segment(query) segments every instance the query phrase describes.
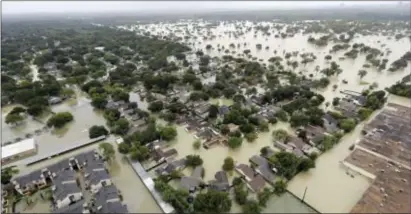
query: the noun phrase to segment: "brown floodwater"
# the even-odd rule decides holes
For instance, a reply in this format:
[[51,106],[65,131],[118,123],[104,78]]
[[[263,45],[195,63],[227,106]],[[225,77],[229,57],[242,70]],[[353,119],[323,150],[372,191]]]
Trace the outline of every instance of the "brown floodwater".
[[[360,124],[354,131],[344,137],[338,145],[330,151],[320,156],[316,163],[316,168],[298,175],[290,181],[288,190],[298,197],[302,196],[307,187],[305,201],[321,212],[349,212],[351,208],[358,200],[371,183],[368,179],[358,175],[353,178],[346,174],[347,169],[341,166],[340,162],[350,153],[348,147],[358,140],[363,124]],[[271,56],[283,56],[283,51],[289,52],[294,51],[314,53],[317,57],[316,61],[305,66],[299,66],[295,72],[301,71],[307,76],[312,72],[315,78],[321,78],[322,74],[316,73],[314,68],[318,65],[321,69],[329,66],[324,57],[335,43],[331,43],[326,47],[319,48],[307,43],[308,35],[297,34],[292,38],[280,39],[273,36],[264,36],[259,33],[255,39],[253,30],[237,38],[231,37],[224,32],[236,31],[233,24],[217,26],[208,30],[217,37],[212,40],[203,41],[203,36],[207,31],[203,29],[193,34],[199,38],[186,41],[192,44],[193,50],[204,49],[207,44],[211,44],[215,49],[204,52],[211,56],[223,56],[225,51],[217,52],[217,44],[224,45],[227,49],[230,43],[241,44],[239,48],[229,49],[238,53],[242,53],[244,49],[250,49],[252,55],[266,63]],[[270,127],[270,132],[260,134],[258,139],[252,143],[244,141],[241,148],[234,150],[218,145],[206,150],[202,148],[194,151],[192,144],[195,140],[193,134],[186,132],[182,126],[177,126],[178,138],[170,144],[179,151],[179,158],[191,154],[198,154],[204,159],[205,175],[205,181],[213,179],[214,173],[221,169],[224,158],[230,156],[240,163],[248,163],[248,159],[253,155],[258,154],[263,146],[272,146],[271,131],[280,127],[294,133],[287,123],[280,123]],[[75,120],[62,129],[47,133],[36,137],[41,151],[46,152],[74,141],[88,137],[87,129],[93,125],[104,125],[105,121],[101,114],[91,107],[87,98],[77,90],[77,99],[52,107],[53,111],[71,111]],[[369,72],[362,80],[362,85],[357,73],[365,62],[365,56],[360,54],[356,60],[345,59],[341,61],[337,59],[346,51],[332,55],[334,60],[341,66],[344,72],[337,77],[331,77],[331,84],[325,89],[319,90],[330,103],[335,96],[341,96],[338,91],[346,89],[360,91],[367,87],[375,81],[381,90],[399,80],[408,73],[410,65],[402,71],[393,72],[385,71],[377,71],[372,68],[365,68]],[[118,155],[111,171],[115,185],[122,191],[130,212],[160,212],[160,210],[139,178],[132,170],[130,166]],[[409,50],[410,42],[407,38],[396,41],[380,35],[355,37],[351,43],[361,43],[378,48],[383,44],[393,52],[389,55],[383,57],[388,59],[388,65]],[[313,212],[289,193],[279,197],[272,197],[268,206],[263,212]],[[11,107],[2,108],[2,143],[7,139],[13,139],[28,132],[32,132],[43,125],[29,120],[20,126],[12,128],[4,124],[5,112],[10,111]],[[133,30],[150,30],[152,34],[161,34],[166,35],[175,30],[182,30],[173,34],[184,37],[186,29],[194,33],[194,27],[189,22],[188,27],[172,24],[155,24],[146,26],[142,25],[136,25]],[[94,148],[98,145],[93,145],[45,162],[28,167],[20,166],[23,172],[36,168],[41,168],[61,158],[71,156],[88,148]],[[390,95],[389,100],[393,102],[409,105],[411,100]],[[138,102],[140,108],[147,109],[147,104],[141,101],[137,94],[132,94],[129,100]],[[229,105],[232,101],[224,99],[210,100],[210,102]],[[232,213],[241,211],[239,206],[233,205]],[[256,44],[262,44],[263,50],[256,50]],[[338,84],[338,89],[333,91],[332,84]],[[348,84],[341,84],[343,79],[348,80]],[[269,50],[265,50],[264,46],[270,46]],[[248,21],[247,26],[252,25]],[[276,50],[277,54],[272,53]]]
[[[190,22],[185,22],[186,25],[166,24],[135,25],[131,27],[121,26],[123,28],[140,32],[148,31],[152,34],[163,35],[173,35],[183,37],[187,35],[192,37],[186,41],[195,50],[202,50],[212,57],[225,55],[224,51],[218,52],[216,47],[219,45],[236,52],[232,55],[242,54],[245,49],[250,49],[252,56],[268,64],[268,58],[275,56],[280,56],[284,57],[283,52],[299,51],[299,54],[310,52],[316,54],[317,60],[305,66],[301,65],[294,70],[305,75],[313,74],[314,78],[320,78],[324,75],[314,70],[317,65],[322,69],[328,67],[329,63],[324,58],[335,43],[331,42],[325,47],[317,47],[307,42],[309,35],[296,34],[293,38],[282,39],[272,36],[263,36],[259,31],[254,38],[254,31],[248,32],[236,38],[229,36],[229,31],[236,32],[234,24],[221,24],[214,28],[196,30],[195,26]],[[343,137],[340,143],[330,151],[320,156],[316,162],[316,168],[296,176],[289,184],[288,190],[298,197],[302,198],[305,189],[307,188],[305,201],[320,212],[348,212],[359,199],[370,184],[370,180],[358,175],[353,178],[347,174],[347,170],[339,163],[350,154],[349,148],[360,136],[360,131],[365,124],[361,123],[355,130]],[[411,66],[397,72],[378,71],[374,68],[362,68],[366,62],[364,54],[359,54],[357,59],[338,60],[347,51],[341,51],[331,55],[344,72],[337,76],[330,77],[330,85],[326,88],[317,91],[325,97],[325,102],[332,102],[333,97],[340,96],[339,90],[348,90],[361,91],[369,87],[372,83],[376,83],[379,89],[383,89],[398,81],[410,72]],[[217,146],[210,149],[193,150],[192,143],[195,139],[192,134],[186,133],[182,127],[178,127],[179,136],[174,146],[179,151],[179,155],[198,154],[203,158],[206,171],[205,178],[210,180],[214,173],[220,169],[225,157],[231,156],[238,162],[247,163],[250,156],[258,154],[261,147],[271,144],[270,134],[262,133],[254,143],[244,142],[242,147],[237,150],[231,150],[223,146]],[[387,68],[394,61],[400,58],[405,52],[409,51],[410,41],[406,38],[397,41],[378,34],[379,35],[359,36],[355,37],[349,44],[360,43],[382,50],[384,54],[383,58],[388,59]],[[292,196],[282,196],[278,206],[267,208],[268,212],[288,212],[290,207],[298,207],[300,203]],[[410,105],[410,99],[402,98],[390,95],[389,100],[406,105]],[[269,129],[286,128],[292,134],[291,128],[284,124],[279,124]],[[363,79],[359,78],[358,71],[362,69],[367,70],[367,74]],[[204,40],[203,36],[209,32],[216,37],[211,40]],[[263,50],[256,50],[256,44],[262,44]],[[291,57],[291,60],[301,61],[300,57]],[[213,103],[226,104],[222,101],[212,100]],[[205,50],[208,44],[212,45],[212,50]],[[228,48],[231,43],[235,44],[236,48]],[[333,90],[333,84],[338,86],[337,90]],[[349,83],[344,85],[341,80],[345,80]],[[249,21],[244,26],[252,26]],[[387,50],[392,50],[391,54],[386,54]],[[269,50],[264,50],[265,46],[269,46]],[[204,26],[205,23],[201,23],[197,26]],[[273,54],[275,49],[278,54]]]

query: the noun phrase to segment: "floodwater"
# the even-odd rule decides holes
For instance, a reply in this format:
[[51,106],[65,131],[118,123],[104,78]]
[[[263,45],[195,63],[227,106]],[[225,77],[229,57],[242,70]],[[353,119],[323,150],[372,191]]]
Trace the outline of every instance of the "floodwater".
[[[122,154],[118,153],[116,148],[116,156],[113,160],[109,166],[109,171],[112,180],[114,184],[120,191],[124,198],[123,202],[127,205],[130,213],[161,213],[160,209],[138,176],[134,172],[132,168],[124,158]],[[92,150],[98,148],[98,144],[92,144],[94,145],[87,146],[69,153],[64,154],[55,158],[48,160],[29,166],[18,166],[20,170],[21,174],[25,174],[35,170],[42,169],[50,165],[59,161],[76,155],[80,153]],[[115,149],[117,145],[114,142],[114,138],[106,140],[111,143],[112,143]],[[42,202],[39,206],[44,207]],[[41,212],[45,212],[44,210],[40,211]],[[36,210],[41,208],[35,208]],[[29,210],[27,210],[33,212],[35,211]]]
[[[274,38],[275,32],[270,36],[264,36],[260,31],[254,38],[254,29],[235,38],[233,33],[237,31],[234,24],[220,24],[212,28],[198,28],[190,22],[183,22],[178,25],[165,23],[144,25],[137,25],[129,27],[125,26],[119,26],[140,33],[148,31],[156,35],[181,37],[190,36],[185,42],[195,50],[202,50],[211,57],[229,54],[236,56],[243,53],[244,49],[249,49],[252,56],[269,65],[268,58],[275,56],[280,56],[284,58],[283,52],[313,53],[317,57],[316,61],[297,67],[294,72],[307,76],[312,73],[314,78],[318,79],[324,76],[319,72],[315,72],[315,67],[319,66],[320,70],[330,66],[324,58],[335,43],[331,42],[325,47],[317,47],[306,42],[310,34],[305,35],[298,33],[291,38]],[[330,151],[320,156],[316,162],[316,168],[296,176],[289,184],[288,190],[302,199],[305,188],[307,188],[305,201],[320,212],[348,212],[359,199],[370,184],[370,180],[358,175],[353,178],[346,174],[346,169],[340,165],[340,161],[350,154],[349,148],[360,136],[360,131],[364,124],[360,124],[354,131],[343,137],[340,143]],[[366,63],[364,54],[359,54],[356,59],[340,59],[348,49],[331,54],[334,59],[343,71],[340,75],[331,77],[329,87],[317,91],[325,97],[325,102],[332,102],[333,98],[337,96],[341,97],[340,90],[348,90],[361,91],[368,88],[372,83],[376,83],[379,90],[388,87],[408,74],[411,68],[410,64],[405,69],[394,72],[386,71],[378,71],[374,68],[363,68]],[[210,180],[215,172],[220,169],[225,157],[231,156],[240,163],[247,163],[249,157],[259,153],[260,148],[267,145],[271,145],[270,135],[266,133],[260,134],[259,138],[253,143],[244,142],[242,147],[237,152],[223,146],[217,146],[207,150],[202,148],[197,151],[192,149],[192,142],[195,140],[191,134],[185,132],[183,128],[178,127],[179,136],[175,147],[179,151],[179,155],[198,154],[203,158],[206,171],[205,178]],[[383,58],[388,59],[387,68],[394,61],[400,58],[405,52],[409,51],[410,39],[391,40],[386,36],[379,35],[357,36],[349,43],[363,43],[371,47],[380,49],[384,54]],[[294,207],[298,205],[285,198],[279,207],[268,208],[269,212],[287,212],[280,207]],[[402,98],[390,95],[389,101],[406,105],[410,105],[410,99]],[[361,80],[357,72],[362,69],[368,72]],[[300,62],[302,58],[291,56],[290,61],[296,60]],[[256,50],[256,44],[262,44],[262,50]],[[207,34],[209,39],[212,34],[214,39],[203,40]],[[212,46],[211,50],[205,50],[208,43]],[[225,48],[219,53],[217,46]],[[224,53],[224,49],[229,49],[231,53]],[[228,47],[233,42],[236,48]],[[334,83],[338,88],[334,92],[333,88]],[[201,22],[196,26],[203,26],[206,24]],[[251,22],[247,22],[244,26],[251,26]],[[343,80],[347,80],[348,84],[342,84]],[[269,45],[268,51],[264,48]],[[388,54],[388,49],[393,52]],[[320,37],[317,33],[314,37]],[[212,99],[213,103],[218,102]]]
[[[74,143],[86,141],[89,139],[88,130],[92,125],[105,125],[106,122],[101,113],[94,110],[87,99],[82,95],[80,91],[76,90],[77,94],[77,98],[68,100],[60,104],[52,106],[51,109],[54,112],[61,112],[68,111],[72,113],[74,120],[63,127],[58,129],[53,129],[45,131],[38,135],[34,134],[35,130],[43,128],[47,120],[52,115],[49,114],[38,121],[28,118],[24,124],[12,127],[4,123],[5,113],[2,114],[2,144],[17,137],[25,138],[26,133],[32,134],[38,146],[38,150],[37,155],[41,156],[58,151],[63,147],[67,147]],[[11,163],[12,164],[25,164],[25,159]],[[6,110],[10,111],[12,108],[7,107],[7,108],[1,110],[7,111]]]
[[[272,146],[272,142],[271,132],[276,129],[283,129],[287,130],[291,133],[291,129],[288,123],[277,122],[277,124],[270,126],[270,131],[268,132],[261,133],[256,141],[251,143],[244,140],[241,148],[233,150],[223,145],[215,145],[208,149],[201,148],[197,150],[194,149],[192,145],[195,140],[194,135],[188,132],[181,126],[177,126],[177,133],[178,131],[177,139],[171,142],[171,147],[175,148],[178,152],[178,158],[181,158],[187,155],[194,154],[199,155],[203,160],[203,166],[205,170],[204,181],[213,180],[216,172],[222,170],[222,167],[225,157],[231,157],[238,163],[248,164],[250,156],[260,154],[260,149],[266,146],[270,146],[275,150],[277,149]],[[267,204],[267,206],[264,210],[265,213],[281,213],[285,212],[292,213],[316,213],[289,193],[286,193],[281,196],[273,196]],[[230,213],[236,213],[241,212],[241,207],[234,202]],[[233,179],[236,173],[234,172],[229,172],[228,174],[230,179]],[[190,174],[189,170],[184,170],[186,175]]]

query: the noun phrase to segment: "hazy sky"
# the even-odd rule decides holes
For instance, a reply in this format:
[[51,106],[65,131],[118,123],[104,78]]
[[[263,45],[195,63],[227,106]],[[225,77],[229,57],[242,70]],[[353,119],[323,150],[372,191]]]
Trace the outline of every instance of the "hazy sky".
[[378,1],[374,2],[370,1],[286,1],[288,2],[275,1],[271,2],[267,1],[190,1],[192,2],[184,1],[139,1],[135,2],[129,1],[2,1],[2,13],[7,14],[47,13],[64,13],[77,12],[82,13],[105,12],[126,12],[143,11],[147,12],[158,11],[192,11],[190,12],[201,11],[244,10],[267,9],[287,9],[310,8],[320,8],[332,6],[337,6],[343,3],[347,6],[354,5],[377,5],[392,4],[394,1]]

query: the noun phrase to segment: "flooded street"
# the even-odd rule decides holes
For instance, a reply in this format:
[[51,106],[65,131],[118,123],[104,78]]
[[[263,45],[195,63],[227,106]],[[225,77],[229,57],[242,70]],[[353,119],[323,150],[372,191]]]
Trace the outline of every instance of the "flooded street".
[[[302,198],[304,193],[305,188],[307,188],[305,199],[306,202],[315,208],[321,213],[336,212],[346,213],[350,211],[355,204],[361,199],[362,195],[370,185],[372,181],[364,176],[359,175],[343,166],[340,162],[344,160],[351,152],[348,148],[360,139],[362,127],[368,122],[362,122],[352,132],[346,135],[341,139],[339,144],[329,151],[319,156],[316,162],[316,167],[308,172],[299,174],[289,182],[288,190],[297,196]],[[410,100],[400,98],[396,96],[390,95],[387,101],[407,106],[411,106]],[[371,121],[381,110],[375,112],[367,121]],[[338,200],[343,197],[345,200]],[[354,176],[350,177],[352,173]]]
[[[331,65],[324,58],[327,54],[332,55],[332,61],[336,61],[343,72],[337,76],[330,77],[330,84],[324,89],[316,90],[325,97],[325,102],[331,102],[334,97],[343,97],[338,91],[345,90],[362,91],[374,83],[378,89],[384,89],[403,78],[411,68],[409,64],[407,68],[394,72],[386,71],[379,71],[374,67],[366,68],[362,66],[366,63],[365,54],[359,54],[356,59],[343,58],[345,51],[330,54],[329,50],[337,43],[330,42],[326,47],[317,47],[307,42],[309,34],[296,33],[293,38],[274,38],[274,33],[270,36],[265,36],[260,32],[248,31],[234,39],[234,33],[239,31],[234,24],[219,24],[215,27],[198,27],[189,22],[176,24],[160,24],[138,25],[130,27],[120,26],[130,30],[134,30],[140,33],[149,31],[153,34],[165,36],[182,37],[189,36],[182,40],[192,47],[194,51],[201,50],[212,57],[216,56],[221,57],[228,54],[235,56],[243,56],[243,51],[249,49],[251,55],[261,62],[269,64],[268,59],[274,56],[284,57],[284,52],[314,53],[317,58],[314,62],[298,66],[294,71],[308,77],[311,73],[314,78],[319,79],[325,75],[315,71],[317,66],[323,69]],[[300,173],[289,184],[288,190],[298,197],[303,198],[304,191],[307,187],[305,201],[320,212],[349,212],[369,186],[371,181],[363,176],[356,175],[352,177],[347,174],[347,169],[339,162],[345,159],[351,152],[348,148],[358,140],[364,123],[358,125],[356,129],[342,138],[340,143],[331,150],[319,157],[316,162],[316,168],[306,173]],[[180,157],[191,154],[199,154],[204,161],[205,173],[205,181],[213,178],[215,172],[221,169],[224,158],[230,156],[240,163],[248,163],[248,158],[255,154],[264,146],[272,145],[271,130],[282,127],[294,133],[286,124],[280,123],[270,128],[270,133],[262,133],[254,143],[243,142],[242,147],[237,150],[232,150],[224,146],[215,146],[208,150],[203,149],[194,150],[192,144],[195,139],[192,134],[187,133],[182,127],[178,127],[178,138],[172,146],[178,150]],[[380,35],[355,36],[349,44],[362,43],[371,47],[380,49],[383,53],[383,58],[388,59],[387,66],[400,57],[409,50],[410,40],[406,38],[397,40]],[[266,208],[266,212],[290,212],[289,207],[298,207],[299,201],[290,195],[286,194],[278,199],[271,199],[277,201],[278,206],[274,206],[275,202]],[[409,105],[411,100],[390,95],[389,101]],[[209,102],[228,105],[230,101],[222,99],[213,99]],[[361,79],[358,75],[358,70],[367,70],[367,75]],[[257,44],[270,48],[259,50],[255,49]],[[245,26],[251,26],[250,22],[240,24],[244,32]],[[302,212],[309,209],[303,204],[301,210],[296,212]],[[213,36],[213,39],[203,39],[204,35]],[[289,60],[298,60],[299,57],[292,56]],[[206,45],[212,45],[211,49],[206,50]],[[333,85],[337,85],[337,89],[333,90]],[[228,48],[231,52],[223,53]],[[216,49],[223,47],[221,52]],[[203,26],[204,22],[197,25]],[[234,43],[234,47],[228,47]],[[344,79],[346,84],[342,83]]]
[[[341,90],[351,90],[360,92],[374,84],[381,90],[400,80],[409,73],[411,66],[408,62],[408,68],[394,72],[380,71],[373,67],[365,68],[366,58],[365,54],[359,54],[356,59],[342,59],[345,51],[330,54],[329,50],[337,43],[331,42],[325,47],[318,47],[307,42],[310,34],[297,33],[291,38],[275,38],[274,35],[279,31],[274,31],[273,23],[259,23],[272,26],[270,36],[264,35],[259,31],[254,31],[252,22],[220,23],[215,27],[205,27],[205,23],[182,22],[175,24],[155,24],[128,26],[118,26],[125,29],[133,30],[140,34],[147,32],[155,35],[185,38],[182,41],[193,48],[193,52],[187,54],[187,59],[195,58],[188,56],[199,50],[212,57],[221,57],[225,55],[244,57],[243,50],[249,50],[255,61],[270,65],[269,58],[276,56],[284,57],[285,52],[299,52],[295,56],[291,56],[290,61],[301,61],[300,53],[312,53],[318,57],[315,61],[306,65],[299,64],[293,71],[309,78],[319,79],[325,76],[315,68],[323,69],[330,66],[330,61],[335,61],[343,71],[340,75],[329,77],[330,83],[326,88],[315,90],[326,98],[322,106],[326,111],[325,102],[331,103],[334,97],[342,97]],[[288,184],[288,192],[280,196],[271,197],[262,213],[316,213],[313,209],[301,202],[300,197],[312,207],[322,213],[348,213],[371,184],[371,180],[348,169],[340,163],[352,152],[348,149],[361,137],[361,131],[364,125],[380,112],[376,111],[368,120],[360,124],[351,132],[345,135],[334,148],[319,156],[316,162],[316,167],[307,172],[296,175]],[[2,144],[10,141],[14,142],[18,138],[26,138],[26,134],[32,134],[38,145],[38,155],[40,156],[54,152],[73,143],[89,139],[88,130],[93,125],[106,125],[106,121],[103,117],[103,112],[95,110],[90,104],[90,99],[79,89],[75,87],[76,97],[50,107],[53,112],[71,112],[75,119],[60,129],[46,131],[35,136],[34,132],[43,128],[51,114],[45,116],[38,121],[28,118],[21,124],[15,127],[5,124],[5,117],[14,106],[2,107]],[[278,151],[273,145],[272,131],[279,129],[287,130],[291,134],[295,135],[295,130],[291,128],[289,123],[279,122],[269,126],[269,132],[260,133],[254,142],[243,141],[242,146],[237,149],[231,149],[224,145],[215,145],[208,149],[194,149],[193,144],[197,139],[182,126],[176,125],[178,135],[169,145],[178,151],[178,159],[194,154],[202,158],[205,172],[203,181],[207,182],[214,179],[215,173],[221,170],[225,158],[232,157],[236,163],[248,164],[251,156],[260,154],[261,148],[268,146]],[[116,158],[110,163],[109,170],[112,181],[121,192],[130,213],[159,213],[162,212],[150,193],[124,157],[117,150],[114,136],[110,136],[106,141],[113,144],[116,151]],[[360,43],[383,50],[383,58],[388,60],[387,65],[398,59],[408,51],[411,44],[407,37],[397,40],[381,35],[357,36],[348,44]],[[98,148],[98,143],[62,155],[27,167],[24,160],[13,162],[24,174],[86,151]],[[135,92],[130,92],[129,101],[138,103],[138,108],[147,111],[148,103]],[[411,107],[410,99],[389,95],[388,101]],[[228,106],[234,104],[232,99],[219,98],[209,100],[210,103]],[[31,63],[33,81],[38,80],[38,68]],[[234,202],[230,213],[237,213],[242,211],[241,207]],[[204,83],[215,82],[216,74],[204,79]],[[367,74],[361,79],[358,74],[358,70],[366,70]],[[30,207],[23,212],[42,212]],[[49,204],[36,201],[42,209]],[[324,59],[329,53],[333,59],[328,61]],[[260,85],[256,85],[258,92],[264,92]],[[230,180],[235,176],[235,172],[229,172]],[[179,185],[179,182],[171,181],[172,185]],[[256,45],[261,45],[263,49],[257,50]],[[159,124],[166,124],[163,120],[159,119]],[[189,175],[189,170],[185,169],[184,174]],[[244,34],[234,34],[240,30]],[[207,44],[213,47],[206,50]],[[149,173],[154,175],[154,169]]]

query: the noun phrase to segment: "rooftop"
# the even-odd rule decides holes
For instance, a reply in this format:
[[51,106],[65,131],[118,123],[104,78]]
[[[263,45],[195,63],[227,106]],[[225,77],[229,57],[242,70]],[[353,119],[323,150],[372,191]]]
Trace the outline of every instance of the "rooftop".
[[22,153],[28,151],[35,149],[36,149],[36,143],[33,137],[29,139],[26,139],[16,143],[11,144],[4,146],[3,145],[1,149],[2,159],[4,159],[9,158]]

